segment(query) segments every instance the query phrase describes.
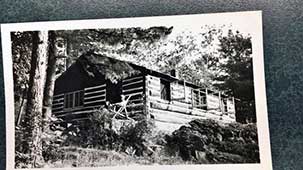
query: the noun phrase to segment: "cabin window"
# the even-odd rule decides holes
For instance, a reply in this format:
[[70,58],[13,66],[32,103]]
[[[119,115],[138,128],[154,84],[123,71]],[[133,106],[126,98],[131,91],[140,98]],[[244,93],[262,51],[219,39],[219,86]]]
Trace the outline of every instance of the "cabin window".
[[206,94],[205,90],[199,89],[192,89],[192,99],[193,107],[205,110],[207,109],[207,105]]
[[171,95],[170,91],[171,93],[170,86],[170,82],[168,81],[162,80],[161,78],[160,82],[161,86],[160,84],[161,98],[162,99],[170,101],[171,99]]
[[82,91],[75,91],[77,92],[73,92],[65,94],[64,99],[64,108],[74,108],[78,107],[83,106],[84,102],[84,92]]

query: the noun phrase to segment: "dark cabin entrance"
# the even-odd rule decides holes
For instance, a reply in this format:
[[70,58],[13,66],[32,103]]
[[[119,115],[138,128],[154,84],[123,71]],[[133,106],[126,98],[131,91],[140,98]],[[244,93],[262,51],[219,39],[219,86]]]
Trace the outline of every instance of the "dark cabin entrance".
[[171,101],[171,91],[170,82],[166,80],[161,79],[160,82],[160,87],[161,99],[168,100],[166,101]]
[[117,83],[112,83],[111,81],[107,81],[106,86],[106,100],[110,102],[111,104],[119,102],[123,101],[121,100],[122,88],[122,81],[118,81]]

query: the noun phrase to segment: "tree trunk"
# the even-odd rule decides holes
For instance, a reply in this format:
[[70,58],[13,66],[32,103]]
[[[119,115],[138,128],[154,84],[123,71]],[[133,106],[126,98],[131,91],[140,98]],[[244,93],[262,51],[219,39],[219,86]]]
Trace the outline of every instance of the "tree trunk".
[[27,89],[25,89],[22,93],[20,106],[19,107],[17,118],[16,126],[19,126],[20,123],[22,118],[22,114],[24,113],[25,98],[27,93],[26,92]]
[[29,83],[29,87],[27,97],[27,102],[24,123],[25,132],[24,136],[25,140],[25,153],[30,155],[30,159],[29,157],[30,166],[34,167],[38,166],[40,162],[43,162],[42,151],[42,144],[41,140],[42,130],[42,121],[43,95],[45,80],[47,61],[47,57],[48,35],[46,31],[40,31],[38,32],[33,32],[33,43],[31,61],[31,65]]
[[65,72],[72,64],[72,60],[73,56],[72,55],[72,51],[73,47],[72,40],[71,36],[67,36],[67,56],[65,60]]
[[56,35],[54,31],[49,31],[48,37],[49,39],[48,63],[46,75],[46,79],[44,91],[43,106],[43,117],[45,121],[46,119],[46,127],[47,125],[48,120],[51,116],[52,110],[51,112],[52,106],[53,96],[54,92],[55,78],[56,74],[57,58],[55,55],[55,45]]

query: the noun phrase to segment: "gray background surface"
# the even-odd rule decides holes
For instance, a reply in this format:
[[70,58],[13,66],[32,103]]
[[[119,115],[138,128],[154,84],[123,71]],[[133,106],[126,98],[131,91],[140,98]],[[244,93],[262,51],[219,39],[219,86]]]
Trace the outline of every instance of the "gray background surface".
[[[270,125],[271,141],[274,170],[303,170],[303,114],[302,112],[303,102],[303,0],[289,1],[275,0],[277,1],[245,0],[215,0],[177,0],[173,1],[165,0],[126,0],[122,1],[114,0],[110,1],[92,0],[54,0],[50,1],[36,0],[20,0],[16,1],[8,0],[0,0],[0,23],[6,23],[36,21],[46,21],[82,19],[90,19],[124,17],[153,16],[166,15],[207,13],[258,10],[263,10],[264,43],[266,83],[267,88],[268,110]],[[0,57],[0,169],[5,169],[5,115],[3,74],[2,57]],[[2,56],[1,50],[0,46],[0,55]]]

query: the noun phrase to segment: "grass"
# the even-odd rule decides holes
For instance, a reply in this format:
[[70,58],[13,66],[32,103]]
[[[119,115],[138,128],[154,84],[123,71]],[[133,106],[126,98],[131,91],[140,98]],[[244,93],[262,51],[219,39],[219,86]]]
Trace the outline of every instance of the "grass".
[[51,162],[46,162],[45,168],[57,168],[80,167],[94,167],[111,166],[134,165],[168,165],[193,164],[190,162],[186,162],[182,160],[180,156],[166,156],[159,151],[151,156],[132,156],[127,154],[123,152],[119,152],[108,150],[102,150],[91,148],[69,147],[62,148],[64,153],[62,157],[59,161]]

